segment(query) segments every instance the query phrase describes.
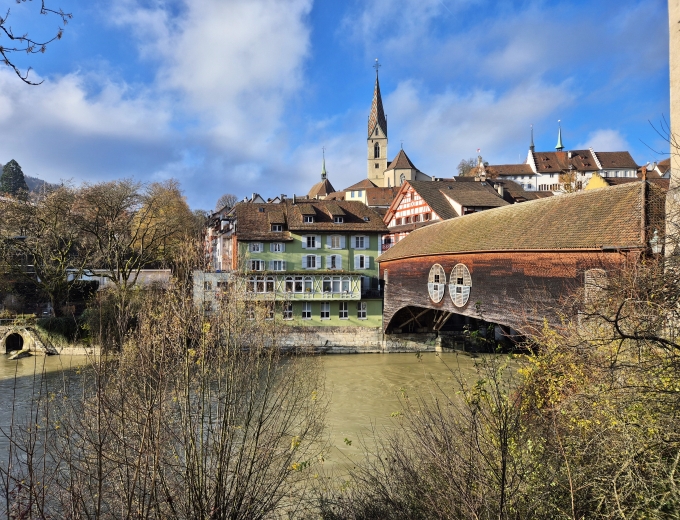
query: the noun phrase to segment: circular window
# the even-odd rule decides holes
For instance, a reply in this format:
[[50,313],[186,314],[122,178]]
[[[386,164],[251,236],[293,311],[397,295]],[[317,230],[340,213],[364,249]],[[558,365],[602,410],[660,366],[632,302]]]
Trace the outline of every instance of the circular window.
[[466,305],[469,298],[471,286],[471,276],[467,267],[463,264],[458,264],[452,269],[449,286],[450,296],[453,303],[456,307],[462,307]]
[[437,303],[441,301],[443,297],[446,283],[446,275],[444,270],[440,264],[434,264],[430,271],[428,279],[428,290],[431,300]]

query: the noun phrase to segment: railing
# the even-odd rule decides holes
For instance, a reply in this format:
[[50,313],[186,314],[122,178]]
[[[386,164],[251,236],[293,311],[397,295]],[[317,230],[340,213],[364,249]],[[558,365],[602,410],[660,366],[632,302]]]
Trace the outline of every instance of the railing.
[[384,243],[381,248],[382,250],[382,252],[384,252],[388,250],[392,247],[393,244],[391,243]]

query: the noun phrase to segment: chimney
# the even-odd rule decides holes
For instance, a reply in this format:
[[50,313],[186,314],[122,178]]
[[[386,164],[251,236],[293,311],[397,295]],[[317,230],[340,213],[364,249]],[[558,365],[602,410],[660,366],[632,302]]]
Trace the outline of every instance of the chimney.
[[296,203],[296,196],[297,195],[293,194],[293,205],[297,204]]
[[253,193],[252,196],[251,202],[254,202],[257,194],[255,193]]
[[286,195],[285,194],[281,194],[280,197],[280,201],[282,202],[286,199]]
[[502,184],[497,184],[496,188],[498,193],[501,198],[504,198],[504,188]]
[[572,153],[570,150],[568,153],[568,159],[572,160],[570,159],[572,159]]

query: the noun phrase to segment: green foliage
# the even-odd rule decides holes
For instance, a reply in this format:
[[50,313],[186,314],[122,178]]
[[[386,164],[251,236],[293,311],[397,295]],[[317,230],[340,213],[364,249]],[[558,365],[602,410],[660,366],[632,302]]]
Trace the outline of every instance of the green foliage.
[[23,200],[27,200],[29,189],[20,165],[13,159],[4,165],[0,179],[0,193],[2,193],[16,197]]

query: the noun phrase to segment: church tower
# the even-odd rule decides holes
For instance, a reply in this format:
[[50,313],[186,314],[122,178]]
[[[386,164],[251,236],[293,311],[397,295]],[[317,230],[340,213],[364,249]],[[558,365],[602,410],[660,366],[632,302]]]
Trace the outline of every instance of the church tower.
[[376,77],[372,105],[368,120],[367,157],[368,163],[367,178],[380,188],[384,185],[384,173],[389,165],[387,161],[388,153],[387,121],[384,112],[379,85],[378,72],[380,65],[376,59],[375,67],[376,71]]

